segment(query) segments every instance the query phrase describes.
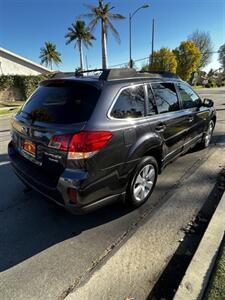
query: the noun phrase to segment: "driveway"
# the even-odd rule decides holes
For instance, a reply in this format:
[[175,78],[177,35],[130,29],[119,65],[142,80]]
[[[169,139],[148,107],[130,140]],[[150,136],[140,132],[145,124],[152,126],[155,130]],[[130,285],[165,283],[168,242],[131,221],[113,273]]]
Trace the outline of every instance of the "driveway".
[[[218,114],[218,119],[214,134],[213,140],[209,148],[203,151],[190,152],[169,165],[160,176],[150,201],[140,208],[134,211],[128,211],[118,204],[100,210],[89,215],[79,216],[73,216],[49,202],[37,193],[33,191],[27,191],[11,170],[6,153],[7,144],[9,139],[9,117],[1,117],[0,122],[0,225],[0,299],[59,299],[69,287],[73,287],[91,268],[97,267],[103,256],[107,256],[113,248],[118,247],[122,240],[126,241],[138,227],[140,220],[144,218],[151,219],[156,211],[167,201],[169,196],[173,194],[179,184],[193,174],[219,147],[224,146],[225,118],[225,88],[198,91],[202,96],[214,99]],[[161,227],[166,220],[162,220]],[[185,215],[185,209],[181,212]],[[163,243],[163,234],[161,238]]]

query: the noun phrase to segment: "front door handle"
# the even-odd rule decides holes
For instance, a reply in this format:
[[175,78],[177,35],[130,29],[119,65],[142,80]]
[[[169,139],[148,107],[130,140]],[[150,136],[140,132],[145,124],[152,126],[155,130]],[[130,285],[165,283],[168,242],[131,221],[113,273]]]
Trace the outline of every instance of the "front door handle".
[[157,125],[156,124],[155,130],[158,132],[162,132],[166,129],[166,125],[162,123],[161,123]]

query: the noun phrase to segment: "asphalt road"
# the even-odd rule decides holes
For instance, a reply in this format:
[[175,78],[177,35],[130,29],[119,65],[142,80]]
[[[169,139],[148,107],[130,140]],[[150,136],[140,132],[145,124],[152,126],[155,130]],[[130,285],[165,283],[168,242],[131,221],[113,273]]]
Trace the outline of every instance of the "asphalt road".
[[131,235],[136,229],[140,220],[150,211],[146,218],[151,219],[157,209],[164,204],[180,183],[193,174],[216,149],[218,145],[224,145],[225,121],[225,89],[206,89],[199,92],[202,96],[214,99],[218,114],[218,119],[213,138],[210,148],[203,151],[194,151],[183,156],[168,166],[160,176],[150,201],[140,208],[131,212],[126,210],[118,204],[103,209],[89,215],[81,216],[73,216],[49,202],[37,193],[33,191],[25,191],[24,186],[13,173],[10,167],[6,153],[7,144],[9,137],[9,117],[0,118],[0,231],[0,299],[58,299],[69,287],[73,285],[93,267],[97,266],[102,257],[108,254],[112,248],[116,248],[120,241]]

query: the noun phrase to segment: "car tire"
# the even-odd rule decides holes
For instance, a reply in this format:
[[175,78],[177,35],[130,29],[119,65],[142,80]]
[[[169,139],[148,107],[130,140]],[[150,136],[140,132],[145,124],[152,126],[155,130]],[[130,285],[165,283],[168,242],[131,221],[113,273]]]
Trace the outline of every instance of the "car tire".
[[158,166],[157,162],[155,158],[151,156],[146,156],[139,162],[131,176],[127,189],[126,194],[125,202],[129,207],[134,208],[141,206],[142,204],[148,200],[154,188],[155,184],[157,180],[158,172]]
[[199,145],[200,149],[204,149],[208,147],[210,143],[212,136],[215,125],[214,121],[212,120],[211,120],[208,125],[208,127],[206,133],[205,132],[202,140]]

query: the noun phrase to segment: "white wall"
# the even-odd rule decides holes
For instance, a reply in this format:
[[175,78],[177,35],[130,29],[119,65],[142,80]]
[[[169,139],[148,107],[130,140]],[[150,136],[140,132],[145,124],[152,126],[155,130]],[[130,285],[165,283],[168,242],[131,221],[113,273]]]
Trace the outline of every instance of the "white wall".
[[43,73],[47,72],[46,71],[40,67],[33,65],[30,63],[19,59],[15,57],[11,56],[6,53],[0,51],[0,75],[37,75]]

